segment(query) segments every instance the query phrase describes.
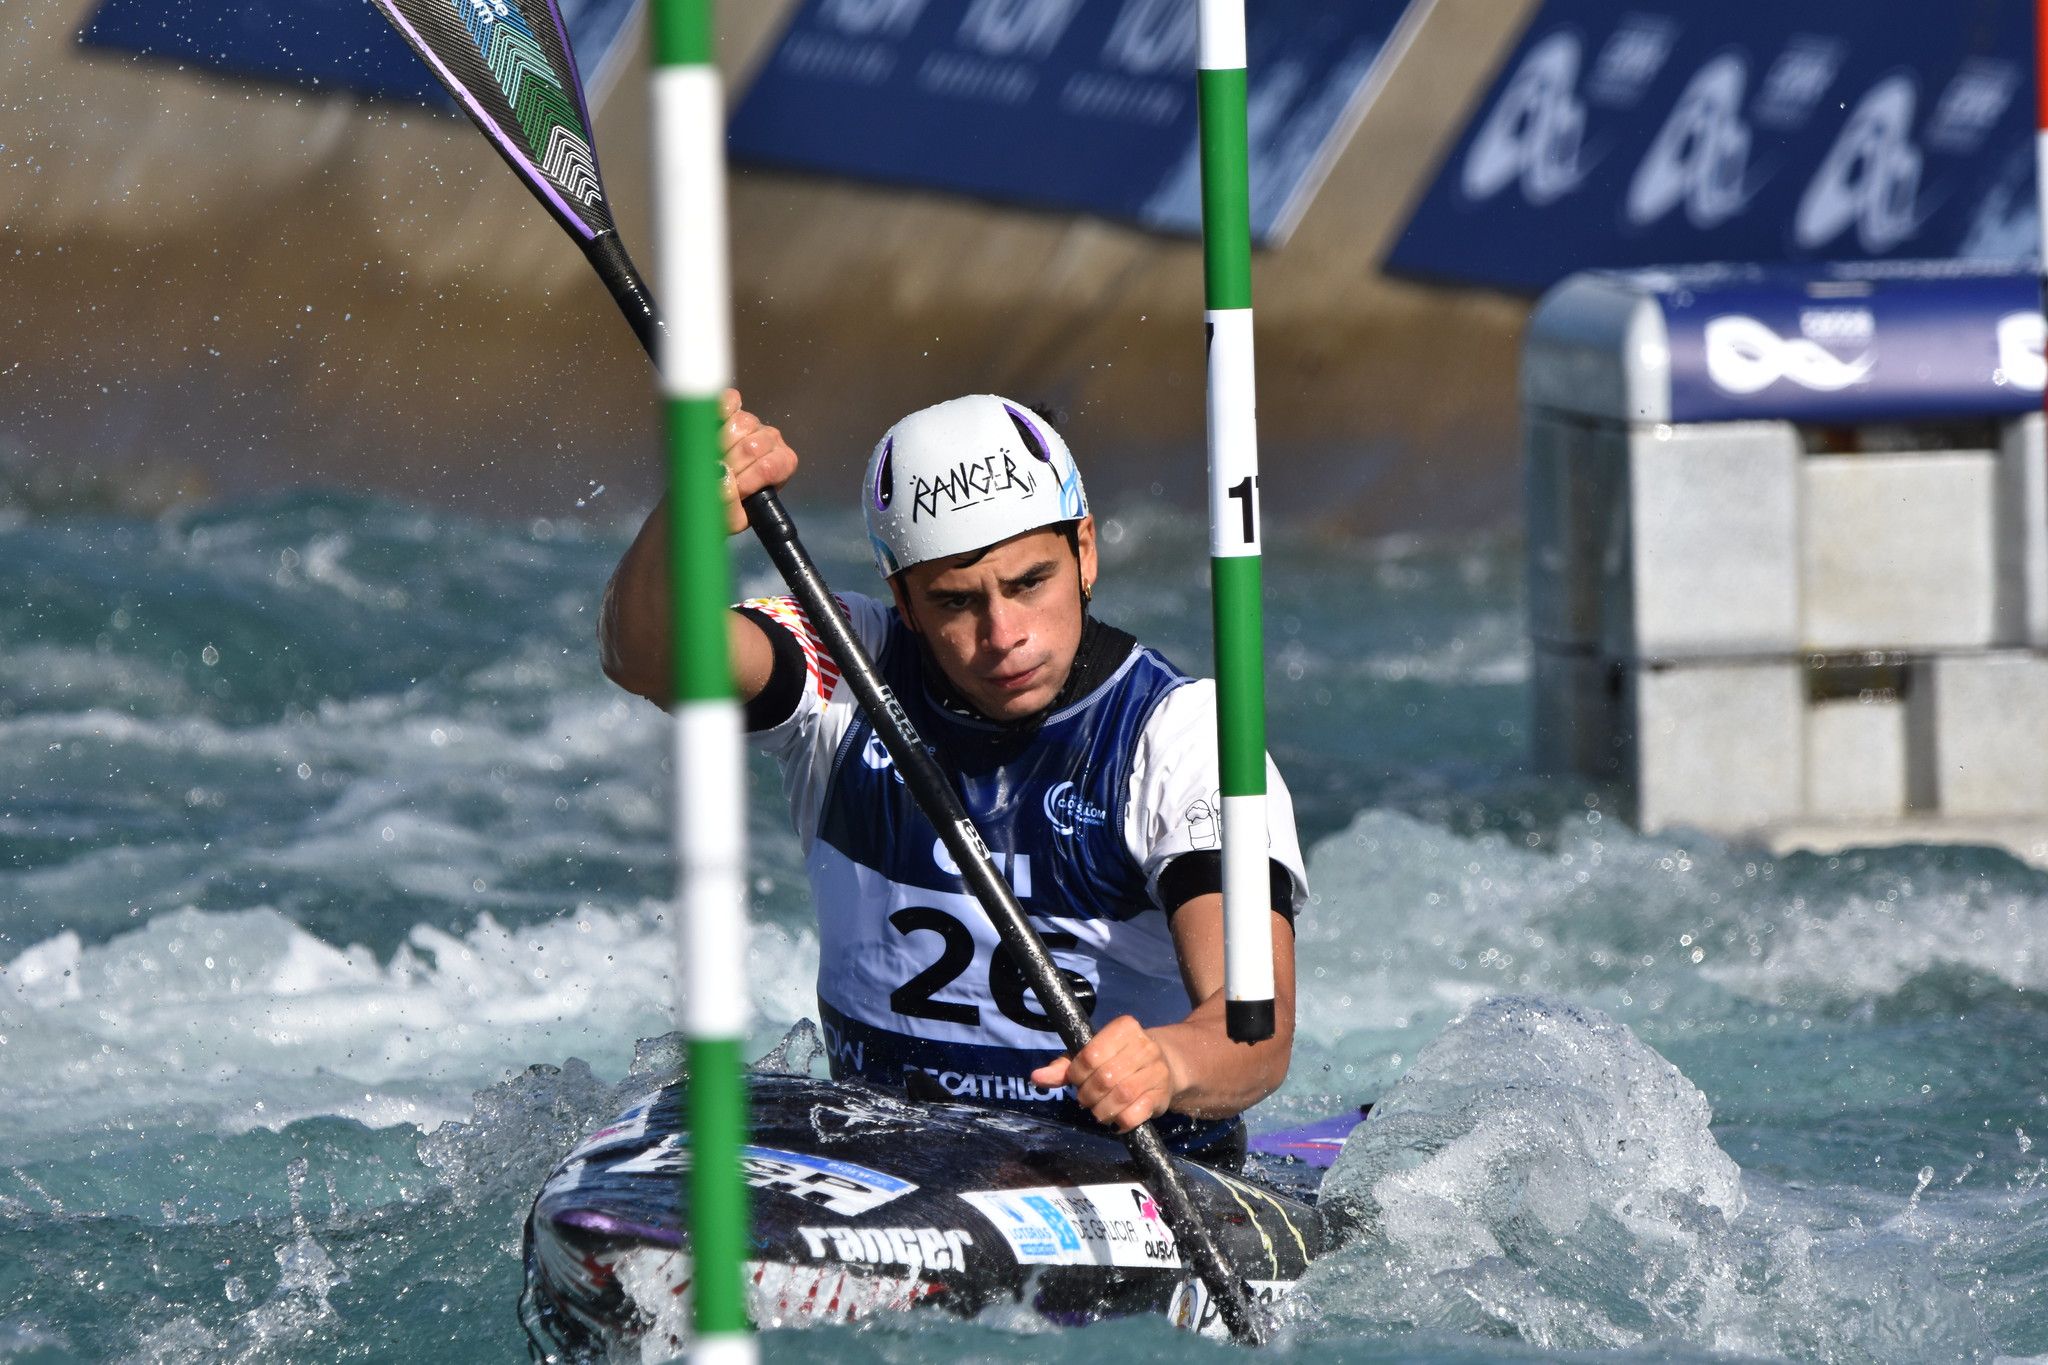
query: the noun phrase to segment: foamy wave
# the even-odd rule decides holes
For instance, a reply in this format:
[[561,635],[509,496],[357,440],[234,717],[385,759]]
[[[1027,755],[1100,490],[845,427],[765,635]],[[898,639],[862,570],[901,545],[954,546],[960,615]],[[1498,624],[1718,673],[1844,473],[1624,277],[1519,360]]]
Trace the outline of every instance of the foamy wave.
[[1830,905],[1816,906],[1801,898],[1778,917],[1771,951],[1707,971],[1707,976],[1746,996],[1775,1004],[1846,1006],[1893,996],[1919,981],[1938,976],[1973,978],[2023,992],[2048,990],[2048,896],[2024,894],[1973,880],[1971,884],[1936,888],[1904,897],[1856,893]]
[[1495,992],[1536,990],[1595,997],[1614,1006],[1656,1013],[1680,998],[1726,997],[1818,1008],[1842,1008],[1899,996],[1927,978],[1964,974],[2027,991],[2048,987],[2048,880],[2010,863],[1978,869],[1946,852],[1904,849],[1833,859],[1772,859],[1704,837],[1642,836],[1589,809],[1546,834],[1466,836],[1392,811],[1369,811],[1312,850],[1310,872],[1319,898],[1301,924],[1303,1034],[1407,1027],[1417,1015],[1435,1020]]
[[[420,924],[390,959],[320,940],[268,907],[235,912],[173,911],[103,945],[89,946],[68,931],[36,944],[0,968],[0,1057],[24,1103],[0,1120],[0,1137],[29,1135],[38,1109],[61,1105],[72,1122],[173,1110],[227,1131],[276,1126],[310,1115],[337,1114],[375,1125],[406,1121],[426,1127],[467,1112],[471,1091],[536,1058],[578,1055],[624,1064],[636,1038],[664,1031],[672,1012],[674,943],[662,905],[619,912],[584,906],[561,918],[514,931],[485,915],[463,935]],[[762,1038],[770,1041],[810,1009],[816,950],[813,936],[755,926],[748,965]]]
[[1316,1266],[1295,1301],[1316,1306],[1319,1331],[1370,1325],[1507,1336],[1544,1351],[1681,1346],[1746,1356],[1833,1360],[1975,1359],[1990,1342],[1985,1317],[1966,1282],[1998,1253],[1981,1230],[2013,1216],[2039,1223],[2041,1199],[2029,1190],[1959,1197],[1969,1209],[1926,1195],[1934,1173],[1923,1169],[1909,1195],[1861,1197],[1854,1212],[1746,1178],[1711,1136],[1706,1098],[1676,1068],[1612,1018],[1562,1001],[1513,996],[1487,1001],[1436,1038],[1348,1143],[1325,1185],[1325,1204],[1350,1219],[1352,1245]]

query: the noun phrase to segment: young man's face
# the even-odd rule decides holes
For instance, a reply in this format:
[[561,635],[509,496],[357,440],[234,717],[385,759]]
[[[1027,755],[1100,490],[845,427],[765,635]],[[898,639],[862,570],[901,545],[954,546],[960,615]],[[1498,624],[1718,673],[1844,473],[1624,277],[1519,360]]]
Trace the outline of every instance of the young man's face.
[[1052,526],[1016,535],[982,552],[918,564],[891,581],[907,623],[925,637],[933,656],[953,687],[983,715],[1002,721],[1024,719],[1046,708],[1065,684],[1079,646],[1083,621],[1082,588],[1094,584],[1098,565],[1092,517],[1078,523],[1075,549],[1061,529]]

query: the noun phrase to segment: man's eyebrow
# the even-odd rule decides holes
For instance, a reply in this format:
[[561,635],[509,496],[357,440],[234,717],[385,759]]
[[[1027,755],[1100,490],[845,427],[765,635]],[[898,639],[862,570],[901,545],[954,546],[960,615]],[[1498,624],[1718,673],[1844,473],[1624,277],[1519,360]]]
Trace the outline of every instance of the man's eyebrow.
[[[1049,557],[1026,566],[1013,575],[1005,576],[998,580],[1003,588],[1013,588],[1030,580],[1044,577],[1057,572],[1059,567],[1056,557]],[[927,597],[978,597],[984,595],[978,587],[954,588],[931,583],[919,590]]]
[[1014,586],[1035,578],[1042,577],[1057,571],[1058,566],[1054,558],[1047,558],[1027,566],[1014,575],[1001,580],[1005,586]]

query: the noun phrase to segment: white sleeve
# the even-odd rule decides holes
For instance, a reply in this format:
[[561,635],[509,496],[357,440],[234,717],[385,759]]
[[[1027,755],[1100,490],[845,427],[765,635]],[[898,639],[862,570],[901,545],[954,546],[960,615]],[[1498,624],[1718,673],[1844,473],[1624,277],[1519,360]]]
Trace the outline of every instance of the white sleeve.
[[[1215,683],[1203,678],[1176,689],[1159,704],[1140,735],[1133,764],[1124,833],[1128,849],[1144,870],[1148,894],[1158,904],[1158,878],[1167,864],[1185,853],[1221,849],[1220,778],[1217,754]],[[1289,791],[1269,755],[1266,764],[1269,854],[1291,874],[1293,910],[1298,914],[1307,902],[1307,883]]]
[[[836,752],[857,713],[857,702],[806,612],[792,597],[755,598],[740,604],[791,634],[802,652],[806,673],[795,708],[789,717],[773,727],[749,735],[750,741],[777,760],[792,818],[806,854],[819,826],[820,811]],[[855,639],[873,656],[887,638],[891,607],[872,598],[851,593],[834,595],[849,619]]]

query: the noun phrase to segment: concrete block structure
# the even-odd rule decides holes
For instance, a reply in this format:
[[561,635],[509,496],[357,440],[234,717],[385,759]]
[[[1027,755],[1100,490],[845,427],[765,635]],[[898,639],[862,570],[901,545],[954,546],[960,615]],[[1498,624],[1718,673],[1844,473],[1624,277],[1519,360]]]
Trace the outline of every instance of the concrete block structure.
[[1801,814],[1803,800],[1802,729],[1805,698],[1797,659],[1710,660],[1627,666],[1620,715],[1624,738],[1622,774],[1633,790],[1636,820],[1649,830],[1684,825],[1744,831]]
[[1526,336],[1522,377],[1535,759],[1540,767],[1616,784],[1644,830],[1692,827],[1790,846],[1905,841],[1983,841],[2048,858],[2048,456],[2042,424],[2043,330],[2036,277],[2019,269],[1888,263],[1882,267],[1712,268],[1575,275],[1544,298]]
[[1532,411],[1528,416],[1530,628],[1536,639],[1567,647],[1594,647],[1610,657],[1711,657],[1723,653],[1786,652],[1798,646],[1797,539],[1799,448],[1783,424],[1740,424],[1724,436],[1663,424],[1636,431],[1598,427]]
[[1996,457],[1992,450],[1813,456],[1800,462],[1802,506],[1799,521],[1799,645],[1820,652],[1860,651],[1874,648],[1920,651],[1991,648],[1997,641]]
[[2048,449],[2044,449],[2044,429],[2040,420],[2007,422],[2001,433],[1996,501],[1998,562],[1998,638],[2024,642],[2036,648],[2048,648]]
[[1909,732],[1913,746],[1910,799],[1914,809],[1970,817],[2013,817],[2048,810],[2048,671],[2048,654],[2021,650],[2005,650],[1983,654],[1933,655],[1915,662],[1908,694]]
[[1906,707],[1893,693],[1820,699],[1805,707],[1801,718],[1803,783],[1799,814],[1812,811],[1847,820],[1892,821],[1904,818],[1909,811]]

